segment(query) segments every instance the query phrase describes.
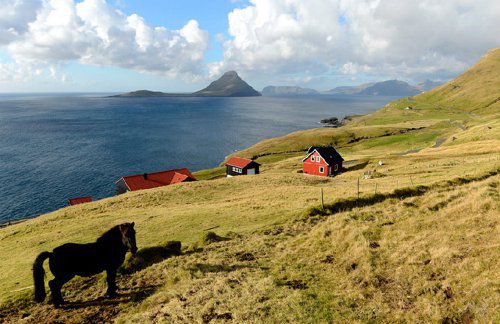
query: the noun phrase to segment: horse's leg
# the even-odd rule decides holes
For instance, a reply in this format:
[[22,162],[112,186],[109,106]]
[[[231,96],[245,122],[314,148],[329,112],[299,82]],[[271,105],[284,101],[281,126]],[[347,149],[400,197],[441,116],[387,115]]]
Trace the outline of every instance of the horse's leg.
[[72,276],[67,276],[63,277],[59,276],[60,277],[55,277],[54,279],[49,281],[49,286],[51,290],[52,296],[52,300],[53,304],[57,307],[64,303],[64,299],[63,299],[61,290],[64,284],[66,283],[74,277]]
[[110,297],[114,297],[117,295],[116,290],[117,290],[116,283],[116,269],[109,269],[106,271],[107,275],[107,280],[108,288],[106,294],[106,295]]
[[65,303],[64,302],[61,291],[62,285],[63,285],[60,280],[57,277],[49,281],[49,285],[52,295],[52,303],[57,307],[63,303]]

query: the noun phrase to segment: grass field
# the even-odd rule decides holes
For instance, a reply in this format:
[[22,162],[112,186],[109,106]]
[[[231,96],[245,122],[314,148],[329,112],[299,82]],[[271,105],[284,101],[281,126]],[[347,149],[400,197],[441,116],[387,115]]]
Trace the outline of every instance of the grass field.
[[[199,181],[126,194],[87,204],[70,207],[0,230],[0,321],[17,322],[22,318],[32,322],[63,321],[173,322],[248,321],[350,322],[354,321],[487,322],[500,321],[499,269],[500,265],[499,169],[500,165],[500,113],[494,97],[500,97],[500,50],[495,50],[458,79],[433,91],[391,103],[374,114],[357,117],[348,125],[338,129],[325,128],[296,132],[279,138],[266,140],[238,153],[262,163],[262,173],[257,176],[226,178],[222,167],[195,173]],[[31,264],[37,254],[67,242],[90,242],[112,226],[126,221],[136,221],[138,248],[158,246],[172,240],[180,240],[186,253],[119,277],[120,296],[112,300],[101,299],[106,286],[101,276],[71,281],[64,290],[66,299],[71,302],[65,309],[54,310],[49,304],[32,303]],[[322,178],[300,174],[301,160],[309,145],[335,145],[348,163],[346,172],[334,178]],[[210,230],[228,240],[208,244],[203,238]],[[370,170],[377,176],[365,180],[363,173]],[[321,205],[321,191],[324,196],[324,213]],[[478,89],[480,84],[490,90]]]

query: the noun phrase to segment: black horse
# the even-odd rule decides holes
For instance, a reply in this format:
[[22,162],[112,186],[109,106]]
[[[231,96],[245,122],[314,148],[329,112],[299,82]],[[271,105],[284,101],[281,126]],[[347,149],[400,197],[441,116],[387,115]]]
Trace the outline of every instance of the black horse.
[[49,258],[49,263],[50,269],[55,278],[49,281],[49,286],[51,290],[53,303],[56,307],[64,302],[61,292],[62,286],[76,275],[86,277],[94,275],[101,272],[106,271],[108,288],[107,295],[111,297],[116,296],[116,291],[117,287],[115,282],[117,269],[121,266],[125,258],[126,252],[129,251],[135,254],[137,250],[135,236],[134,223],[126,223],[115,226],[105,233],[93,243],[83,244],[67,243],[56,248],[51,252],[43,252],[35,259],[33,267],[33,274],[35,290],[35,301],[42,302],[46,296],[44,281],[45,271],[44,273],[43,263],[45,259]]

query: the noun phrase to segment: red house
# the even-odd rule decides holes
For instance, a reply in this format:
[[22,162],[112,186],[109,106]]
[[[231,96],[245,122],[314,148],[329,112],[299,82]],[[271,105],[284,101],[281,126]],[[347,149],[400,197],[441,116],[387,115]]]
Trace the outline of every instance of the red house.
[[303,173],[308,174],[322,176],[334,176],[342,171],[342,163],[344,160],[338,152],[332,147],[317,147],[313,146],[309,148],[307,156],[302,160],[303,164]]
[[125,176],[116,181],[116,189],[118,195],[128,191],[132,191],[155,188],[183,182],[196,181],[196,179],[187,168],[183,168],[181,169],[175,169],[152,173],[146,173],[138,175]]
[[93,200],[91,196],[87,196],[83,197],[80,197],[68,199],[68,205],[72,206],[75,205],[85,203],[92,202]]

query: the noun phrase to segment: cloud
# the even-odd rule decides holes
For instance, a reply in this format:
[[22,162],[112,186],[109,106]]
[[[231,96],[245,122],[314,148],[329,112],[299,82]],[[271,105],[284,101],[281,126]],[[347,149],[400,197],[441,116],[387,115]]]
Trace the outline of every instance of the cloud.
[[[138,14],[126,15],[115,7],[121,1],[89,0],[0,0],[0,53],[6,53],[12,60],[0,62],[0,80],[23,80],[41,75],[51,77],[51,69],[59,70],[68,63],[76,61],[85,64],[116,67],[190,81],[216,77],[228,70],[234,69],[254,79],[270,81],[296,78],[297,82],[315,82],[325,77],[341,79],[357,76],[406,78],[418,81],[425,78],[446,79],[461,72],[487,50],[500,45],[500,7],[497,0],[306,0],[253,0],[242,2],[228,14],[228,35],[218,34],[213,36],[223,45],[223,60],[206,64],[204,58],[209,42],[209,35],[192,19],[179,29],[171,30],[161,26],[153,26]],[[58,72],[56,79],[64,79],[62,72]]]
[[39,0],[0,0],[0,45],[6,44],[15,39],[26,32],[28,28],[28,23],[34,20],[37,12],[43,3]]
[[181,77],[194,80],[202,75],[204,70],[203,56],[208,46],[208,34],[198,26],[197,21],[191,20],[179,30],[169,30],[163,27],[152,27],[141,17],[135,14],[128,16],[111,6],[104,0],[86,0],[76,3],[72,0],[24,0],[8,1],[0,0],[2,5],[8,7],[0,13],[0,45],[3,44],[10,55],[19,66],[39,65],[56,66],[75,60],[87,64],[118,67],[173,77]]
[[409,78],[427,76],[448,77],[463,70],[487,50],[500,44],[500,7],[497,0],[446,0],[442,1],[424,0],[307,0],[251,0],[249,5],[241,9],[235,9],[228,15],[230,39],[224,42],[224,60],[210,64],[212,75],[229,68],[270,74],[279,73],[359,73],[392,75]]

